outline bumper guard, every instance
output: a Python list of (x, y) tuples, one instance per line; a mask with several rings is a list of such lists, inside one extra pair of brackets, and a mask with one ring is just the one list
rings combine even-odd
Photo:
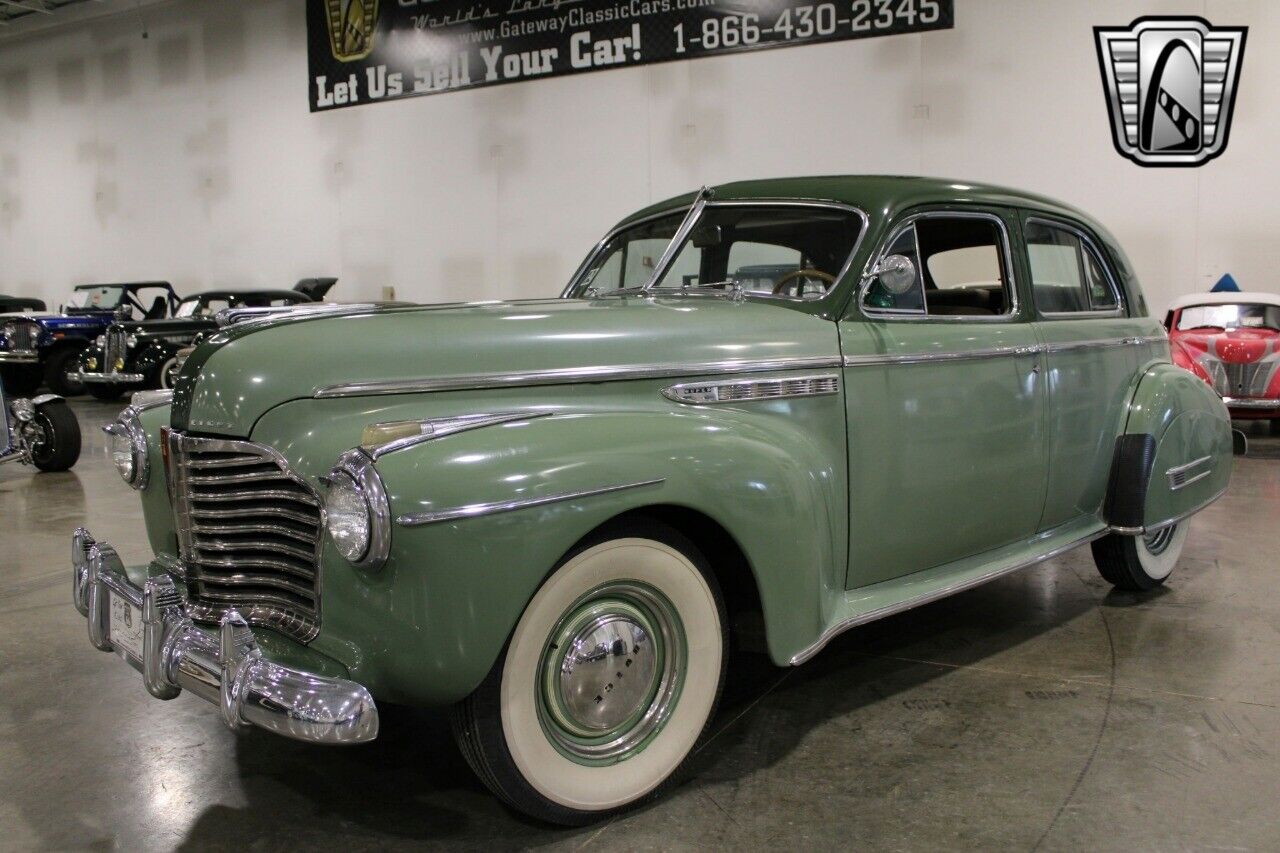
[(107, 374), (96, 372), (76, 371), (69, 375), (84, 383), (109, 384), (130, 384), (142, 382), (146, 379), (145, 375), (140, 373), (115, 373)]
[[(183, 612), (181, 595), (173, 579), (166, 575), (148, 578), (142, 590), (131, 583), (115, 550), (105, 542), (97, 543), (88, 531), (80, 527), (72, 536), (73, 598), (77, 610), (87, 617), (89, 640), (99, 651), (115, 652), (141, 673), (148, 693), (159, 699), (173, 699), (184, 689), (218, 706), (224, 720), (232, 730), (252, 725), (298, 740), (324, 744), (354, 744), (374, 740), (378, 731), (378, 710), (368, 689), (350, 680), (324, 677), (271, 662), (263, 657), (248, 624), (235, 609), (225, 614), (217, 633), (199, 627)], [(110, 642), (110, 592), (142, 611), (143, 628), (141, 659)]]

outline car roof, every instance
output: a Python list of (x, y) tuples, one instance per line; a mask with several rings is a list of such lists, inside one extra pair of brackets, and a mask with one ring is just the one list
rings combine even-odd
[(241, 297), (293, 298), (303, 302), (310, 301), (305, 294), (292, 290), (270, 289), (251, 289), (249, 290), (211, 290), (189, 295), (183, 299), (184, 302), (196, 299), (209, 299), (233, 297)]
[(1264, 304), (1280, 306), (1280, 293), (1227, 291), (1225, 292), (1213, 292), (1185, 295), (1176, 299), (1170, 306), (1169, 310), (1178, 310), (1190, 306), (1228, 304)]
[[(938, 203), (965, 203), (1028, 208), (1081, 220), (1092, 225), (1097, 225), (1088, 214), (1066, 203), (1041, 195), (1011, 188), (977, 182), (947, 178), (881, 175), (830, 175), (742, 181), (713, 186), (713, 201), (740, 200), (800, 200), (833, 202), (857, 207), (867, 212), (890, 213), (921, 204)], [(628, 222), (678, 207), (691, 205), (697, 194), (692, 192), (670, 198), (649, 206), (624, 220)]]
[(74, 290), (87, 289), (99, 287), (121, 287), (131, 289), (146, 287), (162, 287), (172, 290), (172, 285), (166, 281), (141, 281), (137, 282), (107, 282), (80, 284), (74, 286)]

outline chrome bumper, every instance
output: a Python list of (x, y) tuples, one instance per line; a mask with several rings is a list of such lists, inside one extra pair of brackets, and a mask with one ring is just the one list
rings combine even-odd
[(85, 383), (130, 384), (143, 382), (146, 378), (144, 374), (136, 373), (119, 373), (107, 374), (94, 372), (76, 371), (68, 375)]
[(1280, 399), (1253, 398), (1223, 397), (1223, 402), (1230, 408), (1245, 410), (1261, 410), (1280, 409)]
[[(129, 581), (119, 556), (109, 544), (96, 542), (88, 531), (80, 527), (72, 536), (73, 600), (79, 612), (87, 617), (90, 642), (101, 651), (115, 652), (141, 673), (146, 690), (158, 699), (174, 699), (184, 688), (219, 707), (226, 724), (234, 730), (251, 724), (294, 739), (325, 744), (351, 744), (371, 741), (377, 736), (379, 720), (375, 702), (366, 688), (346, 679), (330, 678), (283, 666), (263, 658), (250, 628), (238, 611), (229, 611), (216, 632), (198, 627), (182, 610), (182, 599), (171, 576), (150, 577), (141, 590)], [(111, 592), (141, 610), (143, 627), (142, 659), (112, 645), (109, 637)]]
[(0, 351), (0, 363), (9, 363), (32, 364), (39, 362), (39, 355), (37, 351), (33, 350), (11, 350), (9, 351)]

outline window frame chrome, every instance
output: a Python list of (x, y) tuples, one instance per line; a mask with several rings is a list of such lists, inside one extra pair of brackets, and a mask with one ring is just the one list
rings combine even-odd
[[(1022, 309), (1009, 229), (1002, 215), (992, 210), (965, 210), (942, 207), (912, 212), (898, 222), (880, 243), (878, 250), (869, 257), (859, 281), (859, 286), (854, 296), (856, 310), (864, 319), (873, 320), (954, 323), (1011, 323), (1021, 319)], [(927, 306), (927, 290), (924, 286), (924, 261), (920, 256), (917, 230), (916, 235), (916, 256), (925, 310), (915, 311), (904, 309), (878, 309), (867, 306), (862, 283), (868, 279), (880, 261), (889, 254), (889, 250), (904, 231), (915, 226), (918, 221), (926, 218), (961, 218), (986, 219), (995, 222), (1003, 242), (1002, 260), (1008, 280), (1005, 286), (1009, 308), (1005, 313), (998, 315), (951, 315), (929, 314)]]
[[(868, 233), (871, 222), (869, 215), (858, 206), (832, 200), (779, 197), (752, 199), (731, 199), (701, 198), (701, 190), (695, 204), (703, 202), (696, 218), (684, 221), (668, 245), (645, 286), (597, 292), (598, 297), (660, 295), (674, 294), (734, 298), (734, 290), (712, 291), (696, 287), (657, 287), (656, 282), (661, 281), (678, 254), (678, 248), (707, 209), (725, 207), (793, 207), (825, 209), (854, 214), (860, 221), (859, 232), (831, 287), (818, 299), (743, 290), (740, 295), (796, 304), (826, 305), (848, 275)], [(576, 298), (573, 293), (582, 283), (582, 278), (610, 242), (623, 232), (658, 219), (669, 217), (689, 208), (682, 205), (671, 207), (617, 226), (606, 234), (588, 254), (560, 295), (561, 299), (588, 298), (589, 284)]]
[[(1128, 305), (1110, 261), (1089, 232), (1073, 222), (1040, 212), (1026, 212), (1021, 220), (1023, 250), (1026, 257), (1029, 289), (1032, 309), (1037, 317), (1049, 320), (1124, 318), (1129, 316)], [(1067, 312), (1041, 311), (1036, 301), (1036, 285), (1026, 233), (1029, 224), (1038, 224), (1059, 228), (1073, 234), (1079, 238), (1085, 251), (1091, 252), (1098, 263), (1116, 300), (1116, 308), (1110, 309)]]

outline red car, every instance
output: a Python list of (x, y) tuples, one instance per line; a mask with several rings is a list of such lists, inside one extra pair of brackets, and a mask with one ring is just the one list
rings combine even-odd
[(1184, 296), (1174, 302), (1166, 318), (1174, 363), (1204, 379), (1222, 396), (1233, 419), (1271, 419), (1273, 432), (1280, 430), (1280, 340), (1280, 294), (1265, 293), (1223, 292)]

